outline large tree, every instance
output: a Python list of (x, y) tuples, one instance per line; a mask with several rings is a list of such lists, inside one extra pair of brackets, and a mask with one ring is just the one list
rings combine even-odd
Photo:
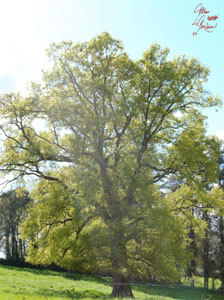
[(169, 277), (176, 269), (180, 268), (184, 258), (184, 235), (178, 215), (173, 214), (169, 203), (158, 190), (170, 174), (181, 172), (188, 182), (197, 181), (202, 164), (207, 171), (207, 180), (212, 180), (216, 171), (217, 145), (215, 139), (207, 139), (203, 125), (205, 119), (200, 112), (200, 108), (213, 106), (219, 103), (219, 99), (213, 97), (202, 87), (210, 71), (195, 59), (180, 56), (168, 61), (169, 51), (155, 44), (145, 51), (141, 59), (134, 61), (125, 53), (121, 42), (112, 38), (108, 33), (104, 33), (88, 42), (75, 44), (68, 42), (53, 45), (47, 50), (52, 65), (50, 69), (43, 73), (43, 85), (32, 84), (28, 98), (13, 94), (2, 95), (0, 102), (0, 110), (2, 121), (1, 129), (5, 137), (5, 142), (1, 157), (1, 171), (14, 173), (16, 178), (20, 176), (35, 175), (41, 179), (32, 195), (36, 200), (36, 208), (31, 211), (23, 232), (30, 240), (29, 258), (34, 261), (42, 260), (68, 264), (74, 268), (89, 269), (99, 266), (112, 273), (114, 282), (112, 296), (132, 296), (129, 278), (134, 274), (153, 274), (158, 278)]

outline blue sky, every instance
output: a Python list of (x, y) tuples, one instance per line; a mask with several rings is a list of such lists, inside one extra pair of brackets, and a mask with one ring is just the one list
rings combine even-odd
[[(196, 0), (92, 0), (9, 0), (0, 2), (0, 28), (1, 33), (0, 62), (0, 92), (23, 91), (31, 80), (41, 80), (41, 70), (47, 67), (47, 58), (45, 54), (45, 50), (51, 42), (59, 42), (63, 40), (71, 40), (75, 42), (89, 40), (97, 34), (108, 30), (114, 37), (123, 41), (127, 53), (134, 59), (138, 59), (141, 55), (152, 43), (157, 42), (163, 47), (169, 47), (171, 52), (170, 57), (181, 54), (186, 54), (197, 58), (204, 64), (210, 68), (211, 72), (206, 88), (210, 90), (214, 95), (219, 94), (224, 101), (224, 78), (223, 74), (224, 62), (223, 56), (224, 46), (224, 1), (220, 0)], [(217, 23), (217, 26), (211, 34), (203, 29), (199, 30), (197, 37), (192, 35), (197, 26), (192, 25), (197, 15), (194, 11), (199, 2), (209, 13), (205, 16), (218, 16), (218, 20), (209, 22), (213, 25)], [(220, 107), (216, 113), (214, 109), (205, 111), (208, 117), (208, 132), (224, 138), (224, 109)]]

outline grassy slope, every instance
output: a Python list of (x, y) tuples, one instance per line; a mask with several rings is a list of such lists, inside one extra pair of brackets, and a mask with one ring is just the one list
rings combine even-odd
[[(15, 300), (36, 299), (49, 299), (53, 300), (60, 299), (64, 300), (69, 299), (110, 299), (109, 297), (111, 290), (111, 279), (107, 278), (88, 276), (76, 274), (68, 276), (66, 273), (62, 273), (45, 270), (43, 271), (31, 269), (22, 269), (11, 267), (0, 267), (0, 300), (6, 300), (10, 299)], [(179, 299), (184, 300), (214, 299), (219, 300), (224, 299), (224, 297), (216, 295), (211, 293), (207, 294), (201, 289), (180, 288), (164, 287), (141, 285), (133, 285), (133, 291), (136, 299), (163, 300)]]

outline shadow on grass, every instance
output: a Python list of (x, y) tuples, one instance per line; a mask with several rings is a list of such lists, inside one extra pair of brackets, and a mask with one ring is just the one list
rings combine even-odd
[(203, 300), (222, 299), (220, 298), (216, 298), (220, 296), (216, 293), (211, 291), (207, 291), (201, 288), (195, 288), (193, 289), (189, 287), (167, 286), (152, 286), (148, 285), (148, 286), (133, 285), (133, 291), (138, 292), (142, 292), (149, 296), (150, 297), (154, 296), (161, 297), (161, 299), (168, 297), (175, 299), (184, 300), (194, 300), (205, 299)]
[[(88, 289), (80, 291), (75, 289), (75, 288), (64, 290), (54, 290), (46, 288), (39, 288), (38, 291), (35, 291), (35, 296), (45, 297), (49, 297), (49, 298), (53, 297), (63, 299), (63, 298), (70, 299), (109, 299), (110, 297), (108, 293), (97, 291), (93, 289)], [(22, 290), (24, 291), (19, 291), (14, 293), (15, 297), (18, 296), (32, 297), (32, 294), (30, 294), (29, 291)], [(12, 294), (11, 292), (8, 293)]]
[[(151, 297), (159, 297), (164, 300), (168, 297), (173, 299), (184, 300), (205, 300), (220, 299), (224, 298), (217, 298), (215, 294), (207, 293), (202, 289), (197, 288), (195, 289), (174, 287), (174, 288), (169, 287), (163, 288), (161, 287), (157, 288), (145, 287), (143, 286), (141, 287), (134, 285), (133, 290), (134, 293), (138, 292), (142, 292), (145, 294), (144, 299), (155, 299)], [(40, 289), (35, 292), (35, 296), (46, 297), (50, 297), (48, 298), (54, 297), (62, 299), (66, 298), (67, 299), (110, 299), (109, 293), (93, 290), (95, 289), (78, 290), (74, 287), (75, 288), (64, 290), (56, 290), (44, 288)], [(17, 296), (21, 295), (24, 296), (31, 296), (28, 291), (22, 291), (14, 294)], [(140, 300), (141, 298), (136, 297), (135, 300)]]
[(43, 275), (50, 276), (61, 277), (75, 281), (79, 280), (88, 281), (105, 284), (107, 285), (111, 285), (112, 281), (112, 278), (110, 277), (97, 276), (84, 274), (80, 273), (65, 271), (63, 272), (55, 271), (48, 269), (44, 269), (24, 268), (16, 267), (1, 265), (2, 268), (14, 271), (18, 271), (27, 272), (36, 275)]

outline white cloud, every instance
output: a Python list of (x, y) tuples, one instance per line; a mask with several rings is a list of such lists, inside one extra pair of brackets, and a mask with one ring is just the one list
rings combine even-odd
[(3, 77), (7, 74), (15, 79), (14, 90), (18, 90), (24, 89), (30, 80), (38, 80), (41, 76), (41, 69), (43, 68), (47, 58), (45, 54), (45, 50), (49, 43), (43, 40), (41, 34), (43, 9), (43, 1), (39, 0), (19, 0), (21, 1), (14, 0), (0, 1), (0, 35), (1, 39), (0, 56), (0, 77)]
[[(66, 1), (58, 0), (0, 0), (0, 37), (1, 41), (0, 54), (0, 93), (5, 92), (9, 92), (9, 87), (11, 88), (12, 84), (7, 83), (4, 89), (4, 84), (6, 77), (13, 79), (13, 86), (12, 91), (24, 92), (30, 81), (39, 81), (41, 78), (41, 70), (47, 68), (48, 59), (45, 52), (51, 42), (59, 42), (63, 40), (67, 40), (80, 41), (88, 39), (96, 33), (98, 23), (95, 22), (95, 14), (93, 14), (91, 8), (96, 7), (91, 3), (94, 1), (64, 0)], [(85, 5), (88, 1), (92, 5)]]

